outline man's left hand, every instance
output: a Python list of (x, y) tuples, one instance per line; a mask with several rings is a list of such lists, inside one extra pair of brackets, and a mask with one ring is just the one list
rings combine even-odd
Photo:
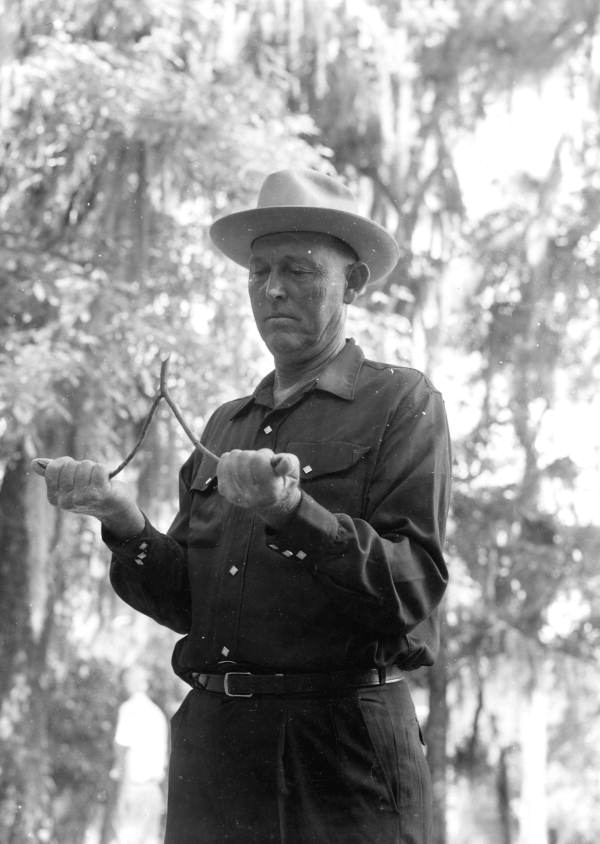
[(220, 455), (217, 471), (218, 487), (220, 494), (233, 504), (254, 510), (270, 527), (279, 528), (287, 521), (299, 504), (301, 496), (299, 484), (300, 464), (296, 455), (289, 453), (276, 454), (270, 449), (258, 450), (233, 450)]

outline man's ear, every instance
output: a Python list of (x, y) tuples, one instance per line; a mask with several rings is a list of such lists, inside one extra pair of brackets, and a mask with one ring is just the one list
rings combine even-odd
[(356, 298), (368, 282), (370, 277), (370, 271), (367, 265), (363, 261), (358, 261), (349, 266), (346, 272), (346, 288), (344, 294), (344, 304), (351, 304)]

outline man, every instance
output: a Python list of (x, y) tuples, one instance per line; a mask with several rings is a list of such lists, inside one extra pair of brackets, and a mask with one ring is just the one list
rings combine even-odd
[(312, 171), (282, 171), (266, 178), (256, 208), (223, 217), (210, 229), (214, 242), (228, 256), (249, 269), (249, 294), (259, 332), (274, 358), (275, 369), (250, 395), (220, 407), (208, 423), (202, 442), (220, 458), (217, 464), (196, 450), (180, 471), (180, 509), (167, 535), (160, 534), (100, 465), (63, 458), (49, 463), (46, 473), (50, 502), (101, 518), (104, 538), (112, 550), (111, 581), (118, 594), (135, 608), (184, 635), (172, 655), (175, 672), (194, 687), (173, 719), (166, 844), (370, 842), (414, 844), (430, 841), (430, 782), (405, 672), (433, 662), (437, 646), (436, 608), (446, 587), (447, 573), (442, 554), (450, 475), (448, 434), (442, 398), (419, 371), (366, 361), (358, 346), (345, 339), (345, 311), (369, 280), (383, 278), (397, 262), (398, 245), (379, 225), (356, 213), (353, 196), (338, 181)]
[(168, 745), (168, 727), (166, 718), (162, 711), (148, 696), (149, 680), (147, 670), (141, 665), (134, 664), (124, 672), (123, 682), (128, 697), (119, 707), (117, 724), (114, 738), (116, 761), (115, 767), (111, 774), (118, 782), (119, 786), (115, 820), (116, 844), (158, 844), (163, 811), (163, 794), (162, 785), (165, 775)]

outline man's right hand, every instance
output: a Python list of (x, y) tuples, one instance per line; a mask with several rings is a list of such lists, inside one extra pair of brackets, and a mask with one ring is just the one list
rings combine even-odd
[(105, 466), (89, 460), (77, 461), (69, 457), (62, 457), (52, 460), (37, 458), (32, 461), (34, 471), (45, 478), (48, 499), (51, 504), (64, 510), (96, 517), (113, 533), (122, 538), (134, 536), (140, 533), (144, 528), (145, 520), (135, 501), (124, 484), (112, 481)]

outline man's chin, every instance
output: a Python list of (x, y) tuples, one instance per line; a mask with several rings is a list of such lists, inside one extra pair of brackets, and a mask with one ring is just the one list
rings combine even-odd
[(263, 340), (269, 350), (274, 356), (292, 354), (296, 354), (307, 347), (306, 339), (290, 333), (282, 331), (267, 330), (261, 333)]

